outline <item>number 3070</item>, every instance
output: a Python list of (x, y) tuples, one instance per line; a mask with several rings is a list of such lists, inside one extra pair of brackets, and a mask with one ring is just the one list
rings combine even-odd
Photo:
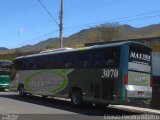
[(102, 78), (117, 78), (119, 73), (118, 70), (119, 69), (103, 69), (102, 72)]

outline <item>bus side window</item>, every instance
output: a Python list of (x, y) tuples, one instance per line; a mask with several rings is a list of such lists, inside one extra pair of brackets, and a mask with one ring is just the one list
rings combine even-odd
[(98, 52), (95, 56), (95, 61), (94, 66), (96, 67), (100, 67), (101, 66), (100, 59), (100, 54)]
[(72, 53), (68, 54), (63, 55), (64, 59), (64, 68), (72, 68), (72, 57), (73, 57)]
[(92, 66), (93, 62), (92, 63), (93, 59), (91, 58), (93, 58), (91, 53), (82, 53), (80, 54), (79, 55), (79, 59), (78, 66), (81, 68), (87, 68)]
[(56, 67), (56, 58), (52, 57), (50, 60), (50, 68), (53, 69), (51, 68), (55, 69)]
[(84, 67), (84, 57), (81, 53), (79, 56), (78, 67), (80, 68)]
[(73, 62), (72, 60), (73, 63), (72, 64), (73, 68), (78, 68), (78, 65), (79, 59), (77, 51), (76, 53), (74, 53), (72, 57), (73, 57)]
[(106, 61), (106, 66), (113, 67), (118, 67), (119, 59), (119, 53), (118, 49), (115, 49), (114, 48), (106, 50), (106, 54), (107, 58)]
[(88, 53), (87, 56), (87, 67), (93, 67), (93, 61), (94, 57), (93, 59), (93, 53)]
[(105, 63), (106, 59), (105, 61), (106, 57), (103, 49), (101, 50), (100, 50), (95, 53), (95, 57), (94, 66), (97, 67), (104, 67), (105, 65)]

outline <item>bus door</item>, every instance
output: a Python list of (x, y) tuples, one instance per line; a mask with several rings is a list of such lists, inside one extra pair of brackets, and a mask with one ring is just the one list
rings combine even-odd
[(114, 100), (114, 98), (117, 94), (118, 93), (117, 90), (118, 84), (119, 72), (119, 68), (120, 52), (120, 48), (118, 47), (113, 47), (111, 48), (107, 48), (105, 52), (106, 57), (105, 60), (105, 66), (107, 66), (103, 69), (102, 70), (101, 88), (101, 99), (104, 100)]
[(101, 84), (101, 99), (106, 100), (113, 100), (115, 93), (115, 84), (116, 86), (115, 81), (117, 80), (113, 78), (110, 78), (106, 79), (102, 79)]

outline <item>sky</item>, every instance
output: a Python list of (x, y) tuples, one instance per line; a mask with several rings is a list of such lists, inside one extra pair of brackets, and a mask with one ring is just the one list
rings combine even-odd
[[(160, 23), (160, 0), (64, 0), (64, 8), (63, 31), (63, 37), (67, 37), (71, 35), (84, 29), (87, 29), (105, 23), (113, 23), (115, 22), (121, 24), (119, 25), (127, 24), (137, 28)], [(0, 47), (5, 47), (11, 49), (27, 45), (35, 44), (46, 39), (55, 37), (59, 37), (59, 18), (60, 4), (61, 0), (40, 0), (47, 10), (52, 16), (49, 15), (39, 2), (38, 0), (0, 0)]]

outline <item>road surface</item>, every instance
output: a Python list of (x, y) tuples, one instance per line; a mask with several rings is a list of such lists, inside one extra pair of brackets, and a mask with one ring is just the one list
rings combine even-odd
[(131, 112), (125, 110), (113, 108), (95, 108), (90, 106), (86, 104), (79, 108), (76, 108), (72, 106), (70, 102), (60, 100), (50, 99), (46, 99), (39, 97), (35, 96), (19, 97), (17, 93), (9, 92), (0, 92), (0, 119), (5, 120), (64, 120), (96, 120), (113, 119), (110, 117), (121, 117), (128, 118), (123, 116), (129, 116), (129, 117), (133, 116), (136, 117), (146, 115), (145, 113)]

